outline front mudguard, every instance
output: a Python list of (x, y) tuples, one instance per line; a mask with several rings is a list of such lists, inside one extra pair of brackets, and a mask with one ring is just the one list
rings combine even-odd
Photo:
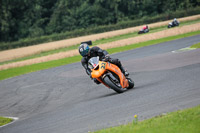
[(114, 81), (112, 80), (118, 80), (111, 74), (106, 74), (102, 77), (104, 77), (103, 80), (107, 87), (112, 89), (118, 93), (122, 93), (128, 89), (126, 88), (122, 88), (119, 82), (118, 84)]

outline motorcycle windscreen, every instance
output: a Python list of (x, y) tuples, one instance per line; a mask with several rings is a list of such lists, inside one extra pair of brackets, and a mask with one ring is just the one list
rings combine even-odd
[(89, 59), (88, 64), (88, 68), (91, 69), (95, 69), (99, 64), (99, 57), (97, 56), (98, 57), (93, 57)]

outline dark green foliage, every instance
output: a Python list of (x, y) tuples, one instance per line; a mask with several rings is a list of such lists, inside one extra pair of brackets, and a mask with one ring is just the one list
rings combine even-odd
[[(199, 4), (200, 6), (200, 0), (33, 0), (0, 0), (0, 50), (32, 45), (44, 42), (69, 38), (84, 35), (103, 32), (107, 31), (112, 30), (120, 29), (143, 24), (165, 20), (175, 17), (177, 18), (200, 13)], [(184, 10), (184, 12), (180, 11)]]

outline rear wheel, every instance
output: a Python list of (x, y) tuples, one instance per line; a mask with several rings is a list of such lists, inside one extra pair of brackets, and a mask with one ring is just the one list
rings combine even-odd
[(113, 81), (112, 80), (109, 76), (105, 76), (104, 79), (103, 79), (106, 84), (112, 89), (118, 93), (122, 93), (127, 90), (125, 89), (127, 88), (122, 88), (120, 84), (121, 83), (117, 83)]

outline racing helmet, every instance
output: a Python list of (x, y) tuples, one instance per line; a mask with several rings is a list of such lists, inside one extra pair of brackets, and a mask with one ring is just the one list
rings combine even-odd
[(82, 54), (80, 55), (84, 57), (88, 55), (90, 49), (88, 44), (84, 43), (82, 43), (79, 47), (79, 53)]

